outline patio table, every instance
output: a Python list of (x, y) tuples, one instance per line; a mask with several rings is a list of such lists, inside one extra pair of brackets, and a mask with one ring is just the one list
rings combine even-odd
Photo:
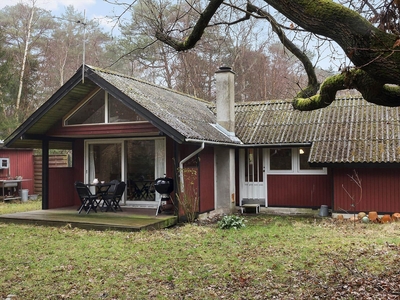
[(128, 186), (130, 197), (131, 195), (132, 200), (154, 200), (154, 191), (152, 191), (152, 187), (151, 187), (154, 182), (154, 180), (140, 180), (138, 181), (130, 181), (129, 184), (129, 188)]
[(107, 182), (102, 183), (101, 182), (97, 183), (86, 183), (85, 186), (86, 184), (89, 188), (91, 187), (95, 187), (96, 189), (96, 194), (101, 195), (108, 192), (108, 190), (111, 186), (113, 184), (109, 182), (105, 183)]
[[(97, 204), (99, 205), (102, 199), (102, 198), (108, 191), (113, 184), (110, 182), (105, 183), (107, 182), (102, 183), (101, 182), (97, 183), (86, 183), (86, 184), (89, 188), (91, 187), (95, 187), (95, 189), (96, 189), (94, 194), (96, 194), (98, 198)], [(104, 200), (103, 202), (103, 207), (105, 203), (107, 206), (107, 204)]]

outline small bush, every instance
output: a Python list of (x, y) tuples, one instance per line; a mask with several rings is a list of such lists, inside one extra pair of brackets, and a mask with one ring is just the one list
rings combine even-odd
[(230, 228), (239, 229), (245, 227), (244, 220), (245, 219), (235, 215), (226, 215), (228, 216), (224, 216), (218, 223), (218, 227), (221, 229), (232, 229)]

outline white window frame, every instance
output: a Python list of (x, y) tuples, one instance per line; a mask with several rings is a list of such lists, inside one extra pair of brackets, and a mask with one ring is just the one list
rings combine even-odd
[(289, 175), (287, 174), (296, 175), (326, 175), (327, 173), (327, 168), (323, 167), (322, 169), (311, 169), (301, 170), (300, 167), (300, 156), (299, 152), (300, 148), (284, 148), (287, 149), (291, 149), (291, 154), (292, 162), (291, 160), (292, 169), (290, 170), (271, 170), (270, 167), (270, 156), (271, 150), (273, 150), (276, 148), (269, 148), (267, 152), (266, 162), (267, 168), (266, 167), (267, 171), (268, 174), (279, 175)]
[[(109, 93), (106, 91), (99, 88), (93, 92), (86, 98), (81, 102), (69, 113), (64, 117), (62, 122), (63, 126), (64, 127), (85, 126), (101, 125), (110, 124), (118, 124), (145, 123), (149, 121), (144, 120), (140, 121), (118, 122), (114, 122), (110, 123), (109, 120)], [(105, 93), (104, 94), (104, 99), (105, 109), (104, 111), (103, 122), (98, 123), (82, 124), (66, 124), (67, 120), (84, 105), (85, 105), (87, 101), (88, 101), (95, 96), (101, 92)]]

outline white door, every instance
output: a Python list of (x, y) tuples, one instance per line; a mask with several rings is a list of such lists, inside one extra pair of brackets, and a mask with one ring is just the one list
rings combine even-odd
[(242, 205), (242, 202), (251, 203), (258, 203), (267, 206), (266, 192), (265, 171), (265, 150), (261, 148), (248, 148), (244, 149), (241, 149), (239, 153), (240, 191), (240, 205)]

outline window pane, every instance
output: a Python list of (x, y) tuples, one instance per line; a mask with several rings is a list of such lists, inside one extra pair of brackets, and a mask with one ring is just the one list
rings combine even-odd
[(323, 168), (321, 167), (312, 167), (308, 164), (308, 160), (310, 152), (310, 148), (300, 148), (298, 149), (299, 153), (299, 158), (300, 170), (320, 170)]
[(128, 175), (129, 179), (138, 180), (155, 180), (155, 175), (154, 171), (155, 169), (155, 140), (132, 140), (127, 142), (127, 159)]
[(292, 153), (291, 149), (270, 149), (270, 170), (292, 170), (292, 160), (291, 153)]
[(109, 123), (124, 122), (145, 121), (145, 119), (144, 119), (135, 112), (129, 108), (109, 94), (108, 101), (109, 99)]
[(155, 140), (133, 140), (131, 141), (127, 141), (127, 164), (128, 184), (127, 195), (129, 200), (155, 200), (155, 194), (152, 185), (154, 183), (155, 175)]
[(263, 163), (262, 150), (261, 148), (257, 148), (255, 149), (246, 149), (245, 156), (245, 181), (248, 182), (263, 182)]
[(121, 181), (121, 144), (91, 144), (89, 147), (89, 179), (91, 183), (95, 177), (100, 181), (105, 181), (107, 182), (116, 179)]
[(97, 93), (88, 101), (71, 116), (66, 120), (65, 124), (68, 125), (89, 124), (100, 123), (105, 123), (105, 91), (101, 90)]

